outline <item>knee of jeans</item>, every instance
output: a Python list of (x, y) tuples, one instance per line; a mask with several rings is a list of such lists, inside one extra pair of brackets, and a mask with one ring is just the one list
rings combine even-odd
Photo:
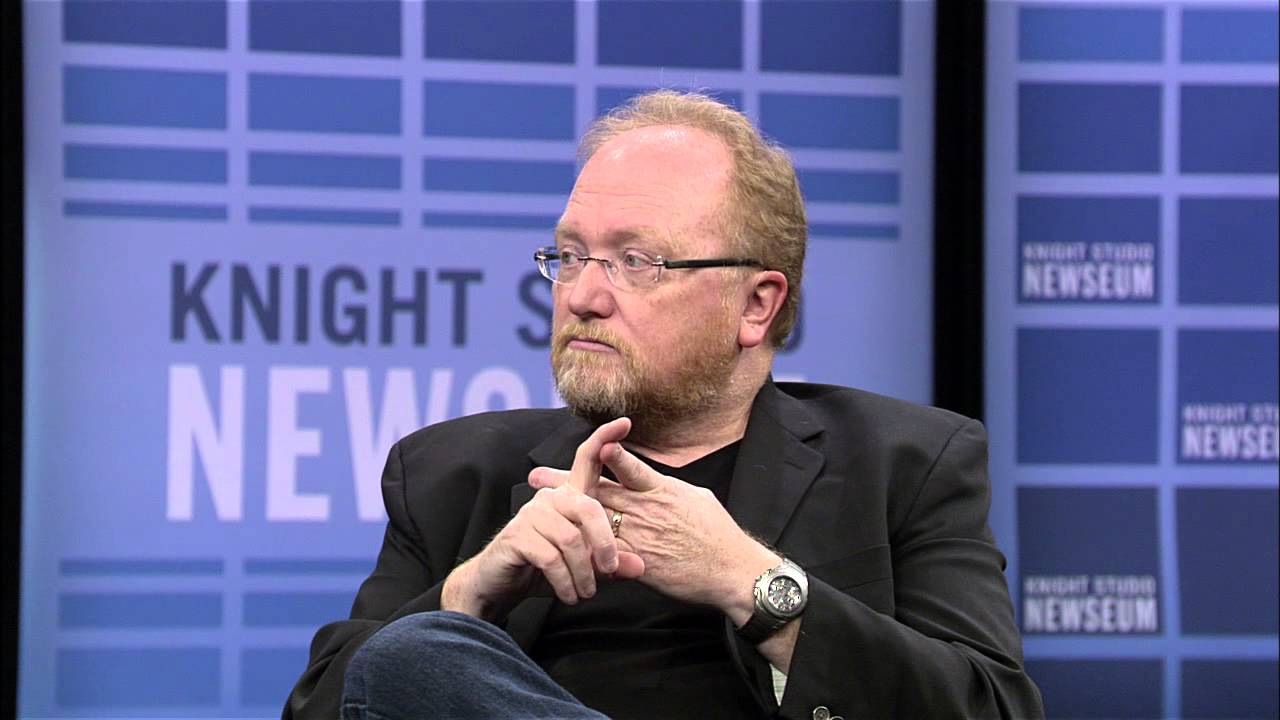
[[(416, 669), (420, 672), (434, 668), (446, 669), (449, 664), (440, 662), (462, 645), (468, 645), (479, 641), (489, 645), (493, 640), (486, 636), (501, 632), (483, 621), (456, 613), (436, 611), (409, 615), (388, 624), (368, 638), (352, 659), (348, 672), (349, 682), (352, 675), (384, 677), (402, 676), (409, 669)], [(435, 662), (424, 663), (428, 658)]]

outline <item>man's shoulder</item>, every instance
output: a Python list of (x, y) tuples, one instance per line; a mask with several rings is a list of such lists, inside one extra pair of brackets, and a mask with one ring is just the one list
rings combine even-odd
[(802, 403), (807, 410), (815, 414), (829, 431), (852, 433), (865, 440), (881, 436), (887, 439), (901, 439), (905, 437), (948, 437), (961, 427), (975, 421), (957, 413), (855, 388), (833, 385), (809, 383), (779, 382), (777, 387), (782, 393)]
[(574, 420), (572, 413), (565, 408), (555, 409), (523, 409), (488, 412), (465, 416), (429, 425), (402, 438), (397, 445), (398, 451), (406, 462), (426, 458), (435, 463), (449, 463), (502, 462), (505, 458), (524, 463), (526, 454), (559, 427)]
[(426, 444), (444, 444), (462, 447), (484, 446), (495, 442), (510, 450), (513, 444), (527, 444), (530, 448), (537, 444), (548, 432), (573, 419), (572, 413), (566, 408), (552, 409), (521, 409), (485, 412), (460, 417), (428, 425), (406, 436), (400, 441), (400, 445), (411, 447)]

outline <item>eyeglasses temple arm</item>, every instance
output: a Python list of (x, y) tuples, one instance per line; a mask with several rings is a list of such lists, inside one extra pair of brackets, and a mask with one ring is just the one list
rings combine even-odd
[(670, 269), (702, 268), (717, 267), (742, 267), (747, 266), (764, 267), (764, 264), (757, 260), (745, 258), (725, 258), (723, 259), (668, 260), (661, 261), (661, 265)]

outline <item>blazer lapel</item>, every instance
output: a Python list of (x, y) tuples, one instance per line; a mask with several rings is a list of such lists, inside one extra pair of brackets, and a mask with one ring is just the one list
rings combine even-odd
[[(783, 393), (770, 380), (762, 388), (755, 400), (735, 466), (727, 509), (739, 525), (766, 543), (775, 547), (794, 514), (801, 499), (815, 480), (825, 461), (824, 456), (806, 443), (824, 431), (821, 423), (797, 400)], [(772, 692), (772, 678), (767, 661), (749, 644), (737, 637), (733, 624), (727, 617), (724, 622), (726, 642), (731, 660), (751, 689), (762, 709), (771, 715), (777, 711), (777, 704)]]
[[(553, 432), (542, 442), (529, 452), (530, 470), (538, 465), (564, 469), (571, 467), (576, 448), (590, 435), (593, 428), (586, 422), (575, 416), (571, 417)], [(526, 653), (530, 652), (540, 633), (547, 616), (554, 603), (554, 597), (530, 597), (521, 601), (509, 614), (505, 627), (506, 631)], [(511, 487), (510, 496), (510, 512), (513, 517), (525, 503), (532, 499), (535, 491), (525, 481)]]
[(770, 545), (776, 545), (802, 498), (817, 476), (825, 462), (823, 455), (805, 443), (823, 431), (821, 424), (799, 401), (782, 393), (771, 381), (763, 386), (754, 403), (736, 463), (728, 500), (728, 510), (739, 525)]

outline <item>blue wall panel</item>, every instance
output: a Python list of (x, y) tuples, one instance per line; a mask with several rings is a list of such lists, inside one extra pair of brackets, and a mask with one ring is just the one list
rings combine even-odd
[[(1132, 538), (1155, 538), (1158, 514), (1156, 492), (1151, 488), (1111, 487), (1101, 488), (1058, 487), (1025, 487), (1018, 491), (1018, 514), (1025, 519), (1024, 534), (1019, 539), (1023, 575), (1076, 575), (1094, 573), (1121, 575), (1156, 575), (1159, 569), (1159, 547), (1153, 542), (1133, 542)], [(1065, 545), (1074, 548), (1074, 554), (1066, 555), (1060, 551)]]
[(361, 155), (254, 151), (249, 153), (249, 181), (251, 185), (383, 189), (398, 189), (401, 185), (401, 162), (399, 156), (376, 155)]
[(1273, 687), (1280, 672), (1280, 665), (1274, 660), (1224, 660), (1188, 660), (1183, 663), (1182, 707), (1187, 718), (1219, 718), (1223, 720), (1246, 718), (1271, 718), (1280, 716), (1280, 694), (1259, 692), (1259, 688)]
[(424, 49), (426, 58), (469, 60), (546, 63), (573, 63), (575, 59), (575, 8), (572, 0), (494, 0), (482, 3), (463, 3), (452, 0), (424, 0)]
[(57, 701), (66, 707), (112, 714), (128, 714), (131, 708), (158, 708), (162, 707), (209, 708), (215, 705), (219, 696), (219, 650), (215, 648), (164, 648), (160, 649), (94, 648), (59, 650), (58, 655), (56, 685)]
[(249, 45), (252, 50), (395, 57), (401, 55), (401, 3), (397, 0), (332, 0), (304, 3), (293, 0), (249, 0)]
[(1156, 660), (1031, 660), (1027, 662), (1028, 671), (1041, 689), (1047, 716), (1057, 718), (1087, 718), (1101, 720), (1126, 719), (1142, 719), (1162, 717), (1162, 663)]
[(811, 202), (845, 202), (885, 204), (897, 203), (899, 199), (900, 186), (898, 173), (870, 171), (858, 172), (815, 170), (806, 170), (799, 173), (800, 186), (807, 200)]
[(115, 218), (216, 221), (227, 219), (227, 209), (225, 205), (193, 203), (110, 201), (75, 200), (69, 199), (64, 202), (64, 214), (70, 217), (92, 217)]
[(430, 191), (520, 193), (564, 195), (571, 189), (576, 174), (572, 163), (507, 160), (464, 160), (448, 158), (426, 158), (423, 163), (423, 188)]
[(241, 695), (240, 700), (244, 705), (270, 707), (280, 702), (281, 688), (292, 687), (308, 664), (309, 652), (305, 646), (290, 648), (253, 648), (244, 650), (240, 663), (241, 675), (240, 679)]
[(1148, 84), (1112, 84), (1023, 83), (1018, 89), (1018, 168), (1024, 172), (1158, 172), (1161, 167), (1161, 126), (1160, 117), (1161, 87)]
[(837, 1), (813, 0), (798, 3), (787, 0), (763, 0), (761, 10), (762, 37), (760, 62), (763, 69), (777, 71), (835, 73), (862, 75), (898, 75), (901, 64), (901, 48), (900, 21), (902, 9), (900, 0), (869, 0), (854, 3)]
[(66, 65), (63, 72), (63, 120), (70, 124), (95, 124), (200, 129), (225, 129), (227, 120), (225, 73), (211, 72)]
[(398, 134), (400, 130), (400, 80), (393, 78), (365, 78), (254, 73), (249, 76), (249, 128), (257, 130), (377, 134)]
[(1187, 173), (1258, 173), (1276, 175), (1278, 163), (1280, 138), (1276, 125), (1257, 121), (1275, 113), (1280, 99), (1276, 85), (1218, 85), (1186, 84), (1181, 87), (1180, 147), (1181, 171)]
[[(1280, 264), (1276, 239), (1280, 232), (1280, 214), (1275, 198), (1257, 197), (1190, 197), (1179, 199), (1179, 265), (1178, 282), (1180, 302), (1190, 304), (1275, 305), (1280, 297)], [(1231, 283), (1220, 282), (1223, 277), (1233, 278)]]
[(1186, 8), (1182, 14), (1183, 28), (1181, 50), (1181, 57), (1184, 62), (1219, 63), (1276, 63), (1280, 20), (1280, 14), (1275, 7), (1223, 7), (1202, 6)]
[(705, 68), (712, 69), (742, 69), (742, 3), (717, 0), (685, 0), (681, 2), (667, 2), (663, 0), (605, 0), (598, 5), (597, 58), (601, 65)]
[[(1017, 373), (1018, 459), (1025, 463), (1154, 463), (1157, 458), (1158, 398), (1158, 332), (1139, 329), (1092, 329), (1025, 327), (1017, 331)], [(1124, 413), (1113, 412), (1116, 407), (1126, 408)]]
[(149, 0), (143, 3), (132, 0), (63, 0), (63, 40), (72, 42), (221, 49), (226, 47), (227, 0)]
[(991, 439), (993, 531), (1012, 551), (1008, 569), (1030, 673), (1043, 690), (1048, 717), (1276, 717), (1280, 685), (1277, 669), (1277, 591), (1280, 436), (1280, 344), (1277, 281), (1277, 8), (1272, 0), (1223, 3), (1170, 0), (1136, 3), (1026, 1), (987, 3), (987, 13), (985, 419)]
[(59, 596), (59, 625), (64, 628), (143, 628), (220, 627), (222, 620), (222, 596), (217, 593), (118, 593), (65, 593)]
[(888, 151), (899, 149), (900, 99), (892, 96), (857, 96), (815, 95), (788, 93), (769, 93), (761, 96), (761, 125), (765, 132), (784, 145), (800, 148), (810, 147), (835, 149)]
[(1022, 61), (1160, 62), (1164, 56), (1163, 14), (1159, 8), (1041, 6), (1022, 5), (1018, 11), (1018, 58)]
[(1177, 492), (1179, 577), (1182, 587), (1182, 631), (1189, 634), (1230, 635), (1275, 635), (1278, 628), (1280, 585), (1277, 578), (1280, 566), (1276, 545), (1258, 544), (1258, 539), (1277, 535), (1277, 490), (1273, 488), (1182, 488)]
[(425, 136), (523, 139), (528, 140), (572, 140), (574, 136), (573, 114), (575, 91), (570, 85), (542, 85), (503, 83), (477, 83), (442, 81), (426, 81), (423, 90), (423, 132)]
[(194, 149), (134, 147), (94, 144), (70, 143), (64, 147), (63, 175), (69, 179), (126, 180), (189, 183), (225, 184), (227, 180), (227, 152), (219, 149)]
[(1016, 201), (1016, 228), (1018, 263), (1018, 302), (1067, 303), (1098, 300), (1132, 303), (1155, 303), (1159, 300), (1160, 238), (1160, 198), (1149, 196), (1111, 197), (1092, 195), (1019, 195)]
[(27, 351), (21, 717), (265, 717), (278, 715), (319, 626), (348, 616), (355, 593), (373, 565), (386, 522), (377, 485), (391, 443), (425, 424), (491, 409), (558, 406), (547, 367), (549, 284), (537, 274), (532, 250), (549, 242), (577, 172), (576, 141), (597, 112), (654, 87), (707, 91), (739, 109), (788, 147), (807, 195), (810, 238), (801, 331), (777, 356), (776, 377), (857, 386), (919, 402), (931, 400), (930, 273), (932, 68), (921, 49), (933, 41), (933, 5), (913, 2), (575, 2), (571, 0), (70, 1), (24, 3), (28, 204)]

